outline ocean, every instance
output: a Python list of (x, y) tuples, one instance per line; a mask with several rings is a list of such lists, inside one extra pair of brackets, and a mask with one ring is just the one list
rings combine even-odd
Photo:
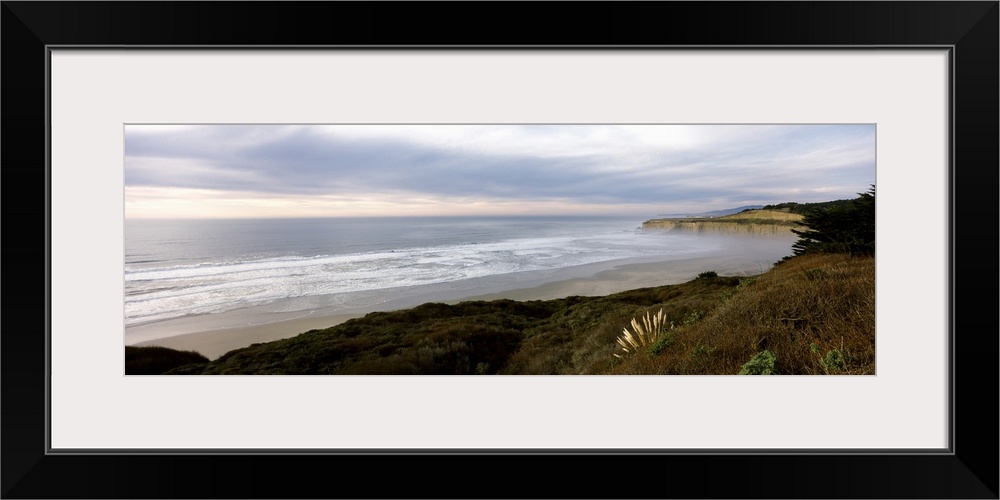
[[(124, 304), (125, 326), (265, 306), (276, 312), (342, 307), (346, 312), (366, 312), (396, 296), (421, 297), (421, 291), (449, 291), (453, 297), (523, 287), (567, 275), (567, 270), (597, 266), (605, 269), (620, 263), (671, 260), (722, 252), (728, 239), (640, 229), (643, 219), (619, 217), (399, 217), (395, 218), (357, 218), (230, 220), (165, 220), (131, 219), (125, 221)], [(770, 263), (787, 254), (777, 245)]]

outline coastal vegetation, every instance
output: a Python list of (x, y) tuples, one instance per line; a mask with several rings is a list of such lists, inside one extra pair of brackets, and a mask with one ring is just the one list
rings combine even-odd
[(132, 375), (153, 375), (162, 373), (176, 367), (192, 364), (201, 364), (209, 362), (208, 358), (197, 352), (191, 351), (182, 351), (156, 346), (125, 346), (125, 373)]
[(674, 346), (653, 356), (636, 356), (610, 369), (608, 373), (641, 374), (875, 374), (875, 265), (873, 257), (854, 257), (844, 254), (813, 254), (794, 257), (758, 277), (746, 278), (718, 301), (701, 320), (671, 330)]
[[(597, 297), (573, 296), (551, 300), (517, 301), (510, 300), (470, 301), (454, 304), (428, 303), (406, 310), (372, 313), (329, 328), (308, 331), (295, 337), (233, 350), (212, 361), (196, 359), (186, 362), (177, 354), (162, 374), (274, 374), (417, 375), (557, 374), (808, 375), (875, 374), (875, 314), (874, 187), (849, 203), (818, 206), (793, 219), (793, 233), (799, 236), (792, 254), (766, 272), (751, 276), (722, 276), (712, 270), (705, 270), (685, 283), (638, 289)], [(754, 213), (745, 213), (742, 220), (757, 220)], [(126, 365), (126, 374), (138, 367)]]
[(837, 200), (824, 202), (806, 203), (789, 202), (763, 206), (762, 210), (777, 211), (801, 215), (818, 210), (825, 210), (845, 207), (852, 202), (848, 199)]
[(859, 193), (858, 197), (845, 203), (816, 209), (806, 212), (801, 223), (804, 228), (791, 230), (801, 238), (792, 247), (795, 255), (810, 253), (845, 253), (853, 255), (873, 256), (875, 252), (875, 189), (874, 184), (866, 193)]
[[(665, 343), (660, 342), (661, 338), (664, 334), (664, 330), (668, 331), (674, 329), (674, 323), (670, 322), (668, 327), (662, 309), (653, 317), (648, 310), (641, 324), (634, 317), (631, 323), (632, 327), (632, 332), (627, 328), (623, 328), (623, 334), (617, 338), (617, 342), (621, 347), (625, 354), (637, 352), (641, 349), (655, 345)], [(614, 354), (615, 357), (621, 357), (621, 354)]]
[[(170, 369), (167, 374), (537, 374), (734, 374), (744, 373), (813, 374), (873, 374), (875, 370), (874, 258), (835, 254), (812, 254), (795, 257), (759, 276), (709, 276), (675, 285), (638, 289), (600, 297), (577, 296), (545, 301), (473, 301), (454, 304), (429, 303), (407, 310), (372, 313), (327, 329), (313, 330), (295, 337), (234, 350), (213, 361), (192, 363)], [(659, 338), (626, 353), (617, 341), (624, 331), (646, 315), (661, 317)]]

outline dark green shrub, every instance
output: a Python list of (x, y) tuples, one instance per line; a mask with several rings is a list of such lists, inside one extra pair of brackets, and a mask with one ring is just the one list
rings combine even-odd
[(792, 245), (794, 256), (809, 253), (845, 253), (853, 255), (875, 256), (875, 188), (873, 184), (868, 192), (859, 194), (858, 198), (851, 200), (845, 205), (837, 205), (807, 212), (800, 224), (804, 229), (791, 229), (800, 238)]
[(816, 355), (820, 365), (827, 374), (838, 371), (842, 371), (846, 365), (846, 359), (843, 353), (838, 349), (830, 349), (824, 356), (820, 357), (821, 351), (815, 343), (811, 343), (809, 347), (812, 352)]
[[(647, 352), (652, 357), (657, 355), (667, 348), (674, 344), (674, 340), (673, 335), (669, 334), (664, 336), (657, 340), (654, 344), (650, 346)], [(671, 322), (671, 324), (671, 330), (673, 327)]]
[(715, 349), (707, 344), (698, 341), (695, 345), (690, 352), (692, 359), (697, 359), (701, 357), (709, 355), (715, 351)]
[(718, 274), (714, 271), (706, 271), (701, 273), (696, 277), (701, 278), (714, 278), (718, 276)]
[(778, 373), (777, 364), (777, 360), (775, 354), (768, 350), (764, 350), (757, 353), (746, 363), (741, 368), (739, 375), (773, 375)]
[(821, 364), (827, 372), (838, 371), (843, 370), (845, 365), (845, 360), (843, 355), (840, 350), (834, 349), (827, 352), (827, 353), (821, 361)]
[(139, 347), (135, 346), (125, 346), (125, 375), (158, 375), (172, 369), (186, 365), (209, 363), (209, 359), (194, 351), (180, 351), (164, 347), (154, 346)]
[(690, 325), (694, 323), (700, 319), (705, 315), (705, 312), (700, 310), (693, 310), (687, 315), (683, 321), (683, 325)]

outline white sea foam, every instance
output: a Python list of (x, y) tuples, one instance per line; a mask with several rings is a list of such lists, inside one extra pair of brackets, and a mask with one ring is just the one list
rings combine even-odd
[[(607, 233), (511, 239), (496, 242), (466, 243), (364, 252), (341, 255), (287, 256), (231, 260), (220, 259), (192, 264), (175, 264), (158, 267), (149, 263), (125, 266), (125, 324), (129, 325), (189, 315), (215, 313), (292, 298), (322, 296), (445, 283), (525, 272), (550, 270), (629, 258), (657, 256), (667, 259), (712, 250), (712, 240), (690, 236), (618, 231)], [(305, 301), (303, 307), (313, 304)]]

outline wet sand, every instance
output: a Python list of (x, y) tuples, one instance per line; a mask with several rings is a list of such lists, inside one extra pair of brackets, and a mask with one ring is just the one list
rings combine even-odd
[(768, 270), (762, 265), (749, 265), (738, 259), (721, 259), (717, 257), (702, 257), (696, 258), (653, 263), (627, 264), (612, 269), (599, 272), (591, 277), (583, 277), (542, 284), (533, 287), (469, 297), (465, 300), (490, 300), (506, 298), (516, 300), (545, 300), (576, 295), (585, 296), (601, 296), (633, 289), (683, 283), (695, 278), (699, 273), (710, 270), (715, 271), (720, 275), (756, 275)]

